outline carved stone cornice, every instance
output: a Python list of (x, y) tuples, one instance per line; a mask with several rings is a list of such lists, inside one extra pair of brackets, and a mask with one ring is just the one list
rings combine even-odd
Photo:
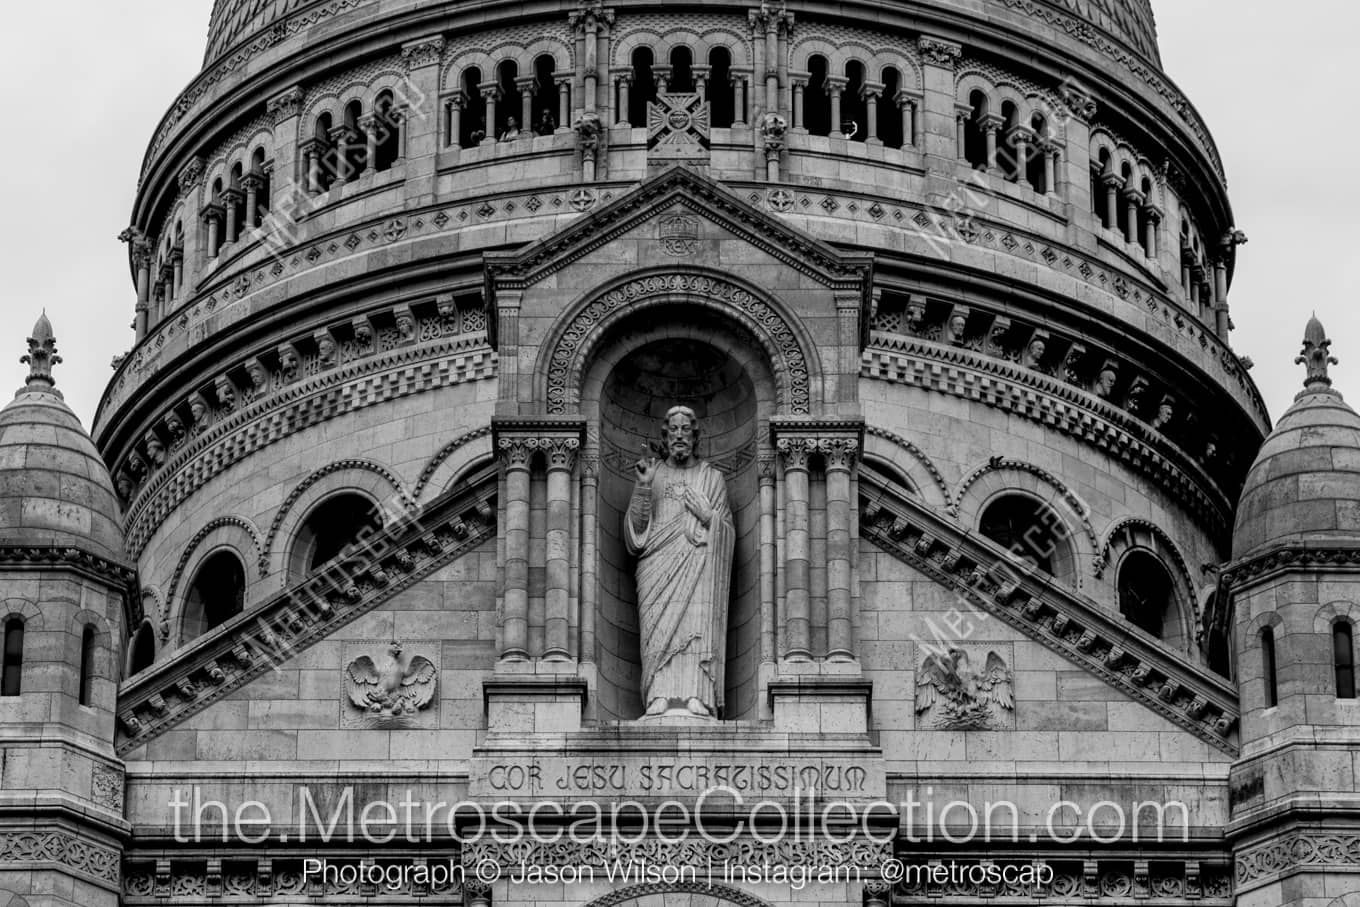
[(115, 890), (120, 878), (121, 853), (113, 848), (66, 831), (26, 830), (0, 831), (0, 871), (19, 871), (24, 875), (37, 868), (54, 865), (93, 881), (102, 888)]
[[(121, 904), (127, 907), (158, 907), (170, 901), (173, 884), (175, 903), (232, 903), (242, 900), (267, 903), (353, 897), (359, 889), (334, 877), (318, 879), (307, 876), (303, 859), (292, 857), (273, 857), (244, 852), (227, 859), (176, 850), (173, 877), (160, 871), (168, 868), (168, 861), (142, 853), (129, 854), (124, 863)], [(379, 890), (384, 903), (452, 907), (469, 903), (455, 876), (449, 878), (447, 859), (458, 859), (456, 845), (448, 856), (435, 857), (416, 847), (404, 854), (389, 844), (382, 858), (344, 848), (328, 848), (325, 856), (336, 866), (364, 863), (383, 873), (388, 865), (394, 867), (390, 884), (383, 883)], [(426, 874), (416, 869), (423, 865), (441, 870)], [(421, 884), (428, 874), (429, 885)]]
[(949, 347), (923, 339), (875, 334), (875, 344), (864, 353), (863, 377), (907, 384), (980, 402), (1027, 418), (1098, 448), (1158, 482), (1189, 510), (1206, 521), (1214, 533), (1228, 529), (1233, 508), (1225, 491), (1188, 455), (1171, 445), (1155, 443), (1143, 423), (1124, 411), (1093, 398), (1090, 394), (1030, 369), (956, 347)]
[(1232, 562), (1221, 570), (1218, 588), (1221, 595), (1238, 592), (1287, 573), (1325, 572), (1330, 573), (1360, 573), (1360, 547), (1292, 544), (1278, 546), (1266, 552)]
[[(482, 339), (465, 335), (414, 346), (396, 348), (279, 388), (242, 407), (223, 408), (213, 415), (213, 423), (180, 449), (140, 488), (126, 509), (125, 525), (129, 554), (138, 558), (161, 521), (176, 507), (210, 479), (251, 454), (311, 426), (334, 419), (349, 412), (402, 397), (495, 375), (496, 358)], [(392, 374), (377, 394), (356, 394), (346, 390), (367, 382), (376, 374)], [(448, 367), (429, 368), (428, 362), (442, 358)], [(221, 386), (234, 393), (229, 383)]]
[(820, 454), (827, 469), (852, 470), (862, 449), (865, 426), (861, 420), (808, 419), (784, 417), (777, 417), (771, 420), (770, 429), (771, 438), (787, 469), (807, 469), (810, 456)]
[(1185, 663), (1179, 654), (1129, 631), (1128, 626), (1093, 601), (1046, 578), (1032, 576), (1036, 568), (999, 554), (990, 546), (889, 485), (864, 474), (861, 478), (861, 534), (963, 597), (970, 603), (1017, 629), (1224, 752), (1238, 754), (1232, 731), (1239, 719), (1236, 691), (1225, 680)]
[(422, 511), (414, 511), (369, 545), (191, 644), (174, 657), (132, 678), (119, 688), (119, 714), (124, 734), (115, 748), (121, 755), (144, 743), (269, 670), (279, 662), (306, 649), (494, 536), (495, 472), (485, 468), (467, 484), (444, 495)]
[(1261, 844), (1243, 849), (1235, 857), (1236, 880), (1238, 893), (1250, 891), (1285, 877), (1307, 872), (1334, 874), (1360, 874), (1360, 834), (1354, 831), (1292, 830)]
[(128, 567), (73, 547), (58, 547), (0, 546), (0, 565), (14, 565), (26, 570), (71, 570), (95, 579), (116, 589), (130, 588), (135, 581), (136, 573)]

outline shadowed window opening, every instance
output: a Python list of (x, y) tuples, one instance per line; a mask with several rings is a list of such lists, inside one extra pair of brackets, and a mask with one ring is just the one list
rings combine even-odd
[(16, 617), (6, 621), (4, 635), (3, 668), (0, 672), (0, 696), (18, 696), (21, 692), (21, 681), (25, 627), (23, 619)]
[(1348, 621), (1343, 620), (1336, 623), (1333, 628), (1333, 648), (1335, 675), (1336, 697), (1343, 699), (1356, 699), (1354, 646), (1352, 624)]
[(1273, 628), (1267, 627), (1262, 630), (1260, 635), (1262, 656), (1262, 664), (1265, 687), (1265, 708), (1272, 708), (1278, 706), (1278, 694), (1275, 640)]
[(185, 606), (184, 629), (184, 641), (188, 641), (225, 623), (244, 610), (245, 572), (241, 560), (232, 550), (221, 550), (210, 555), (198, 570), (190, 587)]

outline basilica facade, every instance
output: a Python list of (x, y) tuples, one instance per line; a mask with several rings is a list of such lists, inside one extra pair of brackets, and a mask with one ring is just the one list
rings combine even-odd
[(60, 398), (59, 323), (39, 320), (28, 343), (29, 382), (0, 414), (0, 748), (0, 907), (295, 905), (915, 907), (931, 904), (1360, 907), (1360, 722), (1353, 625), (1360, 619), (1360, 420), (1330, 383), (1330, 340), (1316, 319), (1305, 327), (1299, 398), (1274, 429), (1245, 360), (1232, 351), (1229, 288), (1241, 244), (1217, 147), (1197, 110), (1162, 71), (1149, 0), (867, 0), (731, 4), (576, 0), (216, 0), (202, 73), (177, 97), (150, 140), (125, 241), (136, 298), (134, 347), (119, 359), (88, 435)]

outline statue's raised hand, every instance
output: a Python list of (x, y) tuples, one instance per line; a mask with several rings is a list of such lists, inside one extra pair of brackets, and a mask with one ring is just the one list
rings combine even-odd
[(659, 462), (657, 458), (644, 456), (635, 464), (635, 468), (637, 475), (637, 481), (640, 486), (646, 487), (650, 487), (655, 476)]

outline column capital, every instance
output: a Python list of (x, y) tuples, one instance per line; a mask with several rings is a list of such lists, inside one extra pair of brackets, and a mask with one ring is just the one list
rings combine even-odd
[(494, 446), (508, 469), (528, 469), (535, 452), (543, 452), (549, 470), (569, 470), (573, 468), (585, 434), (584, 419), (573, 417), (498, 417), (493, 419), (492, 426)]
[(861, 420), (786, 418), (775, 417), (771, 423), (770, 431), (776, 449), (784, 460), (785, 468), (806, 469), (808, 457), (813, 454), (820, 454), (825, 458), (827, 469), (851, 469), (862, 443), (865, 426)]
[(598, 29), (600, 25), (610, 25), (614, 22), (615, 14), (612, 9), (605, 8), (601, 0), (584, 0), (577, 9), (568, 14), (568, 26), (578, 32), (586, 32)]
[(866, 99), (870, 97), (880, 98), (885, 87), (884, 83), (872, 81), (864, 81), (859, 90), (859, 96)]
[(837, 470), (846, 471), (852, 470), (857, 460), (860, 444), (858, 438), (838, 437), (836, 438), (822, 438), (817, 440), (817, 451), (822, 454), (827, 471)]
[(270, 99), (267, 104), (267, 111), (272, 116), (275, 127), (279, 125), (288, 119), (300, 115), (305, 94), (301, 86), (293, 86)]
[(443, 35), (435, 35), (429, 37), (406, 43), (402, 45), (402, 57), (406, 65), (408, 72), (421, 67), (437, 64), (441, 62), (446, 43)]
[(999, 114), (992, 113), (988, 113), (978, 117), (978, 126), (985, 132), (999, 132), (1006, 122)]
[(841, 95), (848, 84), (848, 77), (829, 75), (824, 78), (824, 85), (826, 93), (830, 96)]
[(786, 436), (777, 439), (775, 445), (780, 457), (783, 461), (786, 470), (808, 470), (810, 455), (817, 449), (817, 439), (810, 437)]
[(206, 160), (201, 156), (194, 156), (178, 174), (178, 182), (180, 190), (186, 192), (201, 185), (206, 169)]
[(200, 216), (205, 222), (222, 221), (225, 216), (225, 208), (220, 204), (215, 202), (207, 205), (202, 209)]
[(491, 100), (499, 100), (503, 93), (499, 82), (493, 81), (479, 83), (478, 87), (481, 95), (484, 99)]
[(1112, 170), (1108, 170), (1101, 174), (1101, 182), (1108, 188), (1121, 188), (1125, 183), (1124, 177), (1120, 174)]
[(918, 40), (918, 49), (924, 62), (934, 65), (950, 69), (954, 68), (962, 54), (962, 45), (936, 37), (923, 35)]
[[(915, 105), (919, 104), (921, 100), (921, 96), (906, 89), (899, 89), (893, 96), (892, 100), (896, 103), (899, 108), (910, 105)], [(971, 108), (969, 108), (967, 113), (971, 113)]]
[(515, 85), (521, 92), (533, 89), (537, 82), (537, 75), (529, 75), (527, 76), (520, 76), (516, 78)]

